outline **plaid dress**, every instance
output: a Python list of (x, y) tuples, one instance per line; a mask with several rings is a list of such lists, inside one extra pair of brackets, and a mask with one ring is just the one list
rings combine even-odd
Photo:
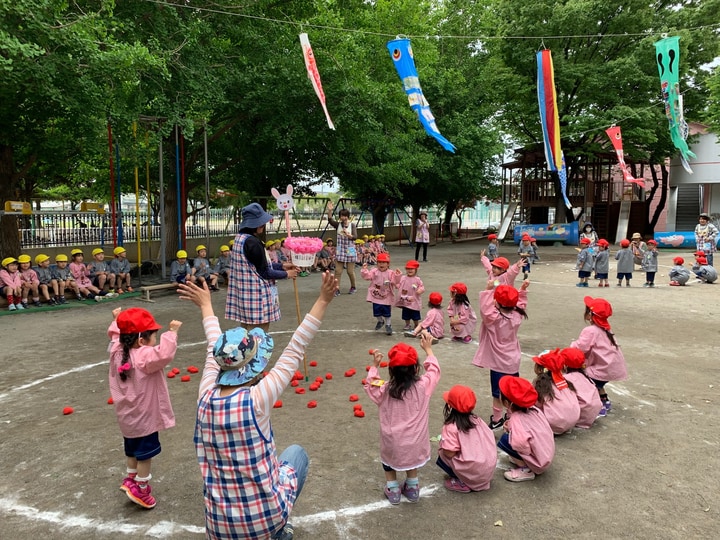
[[(346, 263), (350, 262), (354, 263), (357, 262), (357, 251), (355, 243), (353, 239), (345, 235), (340, 232), (343, 228), (342, 224), (338, 224), (337, 229), (338, 232), (336, 246), (336, 261)], [(353, 235), (356, 235), (354, 224), (350, 223), (349, 222), (348, 227)]]
[(278, 321), (281, 317), (277, 290), (271, 283), (262, 278), (255, 267), (249, 262), (244, 254), (244, 245), (250, 234), (240, 234), (236, 236), (231, 255), (230, 273), (225, 314), (226, 319), (240, 322), (246, 324), (262, 324)]

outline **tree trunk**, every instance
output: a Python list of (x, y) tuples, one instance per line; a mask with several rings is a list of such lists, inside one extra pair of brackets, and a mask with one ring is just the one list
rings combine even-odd
[(445, 213), (444, 220), (442, 226), (442, 236), (451, 237), (452, 233), (452, 226), (451, 228), (452, 217), (457, 206), (459, 202), (458, 200), (450, 200), (446, 205), (445, 209)]
[(372, 209), (373, 219), (373, 226), (375, 234), (384, 234), (384, 227), (387, 214), (385, 202), (382, 201), (375, 204)]
[[(13, 150), (12, 146), (0, 144), (0, 210), (4, 210), (4, 206), (6, 201), (14, 200), (17, 187), (17, 178), (15, 174), (15, 166)], [(21, 248), (19, 236), (17, 216), (13, 215), (3, 215), (0, 219), (0, 254), (3, 258), (10, 256), (16, 257), (20, 254)]]

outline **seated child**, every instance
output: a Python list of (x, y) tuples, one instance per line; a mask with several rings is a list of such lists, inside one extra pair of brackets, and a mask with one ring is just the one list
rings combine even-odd
[(188, 282), (195, 283), (195, 278), (192, 273), (192, 269), (187, 261), (187, 252), (184, 250), (179, 250), (176, 254), (176, 260), (171, 263), (170, 274), (170, 281), (173, 283), (184, 283)]
[(207, 282), (210, 290), (215, 291), (219, 290), (217, 286), (218, 277), (215, 273), (207, 257), (207, 248), (203, 245), (198, 245), (196, 248), (196, 255), (191, 273), (193, 275), (198, 286), (202, 287), (205, 282)]
[(25, 308), (22, 303), (22, 281), (17, 260), (13, 257), (7, 257), (2, 260), (2, 268), (0, 271), (0, 288), (7, 299), (9, 311), (24, 310)]
[(569, 347), (559, 351), (565, 366), (565, 378), (572, 387), (580, 407), (580, 417), (575, 427), (580, 428), (587, 429), (591, 427), (598, 416), (603, 405), (594, 382), (585, 374), (585, 355), (580, 349)]
[(708, 265), (708, 261), (704, 255), (696, 257), (696, 263), (692, 266), (692, 270), (700, 282), (707, 283), (712, 283), (716, 281), (718, 276), (716, 271), (713, 266)]
[(52, 271), (52, 278), (57, 282), (58, 292), (58, 296), (55, 301), (59, 304), (63, 304), (67, 303), (65, 296), (65, 290), (69, 288), (72, 289), (78, 299), (81, 299), (79, 287), (75, 281), (73, 276), (68, 267), (68, 256), (63, 254), (58, 254), (55, 258), (56, 267)]
[(87, 266), (89, 272), (89, 276), (94, 285), (101, 291), (104, 291), (105, 285), (109, 285), (109, 291), (114, 297), (115, 289), (115, 276), (110, 270), (110, 264), (104, 260), (105, 255), (102, 248), (97, 248), (92, 251), (93, 260)]
[(89, 270), (83, 261), (84, 257), (82, 250), (76, 248), (71, 251), (72, 262), (68, 265), (70, 270), (80, 291), (80, 296), (77, 300), (82, 300), (86, 298), (98, 301), (102, 300), (102, 296), (99, 288), (95, 287), (89, 277)]
[(672, 260), (674, 265), (669, 272), (668, 276), (670, 280), (670, 286), (685, 286), (690, 278), (690, 274), (689, 270), (684, 267), (684, 259), (681, 257), (676, 257)]
[(470, 344), (477, 322), (477, 316), (473, 309), (467, 296), (467, 286), (463, 283), (457, 282), (450, 286), (451, 298), (447, 308), (447, 312), (450, 322), (452, 340)]
[(334, 242), (332, 238), (328, 238), (326, 242), (326, 249), (328, 253), (329, 259), (329, 270), (334, 271), (335, 270), (336, 256), (336, 248)]
[[(58, 289), (57, 281), (53, 279), (50, 267), (50, 258), (44, 254), (38, 254), (35, 258), (36, 267), (35, 271), (39, 281), (39, 291), (45, 301), (50, 305), (57, 305)], [(53, 296), (50, 295), (50, 289), (52, 288)]]
[(476, 396), (472, 389), (466, 386), (456, 385), (442, 395), (446, 403), (444, 407), (444, 421), (436, 464), (450, 476), (444, 483), (447, 490), (465, 493), (489, 489), (497, 462), (497, 454), (494, 435), (485, 422), (481, 420), (473, 413), (476, 403)]
[(33, 305), (36, 307), (41, 307), (39, 295), (39, 279), (36, 272), (31, 267), (31, 259), (29, 255), (23, 254), (18, 257), (19, 268), (22, 284), (22, 302), (23, 307), (27, 308), (29, 295), (32, 294)]
[(214, 270), (215, 274), (219, 276), (223, 277), (225, 283), (227, 284), (229, 281), (229, 276), (230, 262), (231, 250), (228, 245), (221, 245), (220, 248), (220, 255), (217, 260)]
[(127, 259), (127, 254), (125, 248), (121, 246), (117, 246), (113, 251), (115, 258), (110, 263), (110, 271), (116, 276), (117, 294), (124, 294), (123, 285), (128, 292), (133, 292), (133, 289), (131, 285), (131, 270), (129, 261)]
[(429, 296), (428, 308), (429, 309), (421, 323), (413, 330), (404, 332), (404, 335), (408, 337), (420, 337), (424, 331), (428, 333), (433, 337), (433, 344), (444, 337), (444, 324), (445, 316), (442, 310), (442, 303), (443, 299), (441, 294), (437, 292), (432, 292)]
[(572, 385), (563, 376), (563, 360), (558, 348), (534, 357), (536, 378), (534, 382), (534, 386), (538, 394), (537, 407), (542, 411), (555, 435), (560, 435), (569, 431), (578, 423), (580, 416), (580, 406)]
[(329, 269), (330, 265), (330, 258), (329, 253), (325, 245), (316, 255), (312, 269), (313, 272), (323, 272)]
[(555, 453), (555, 444), (552, 430), (545, 416), (535, 405), (539, 396), (530, 382), (520, 377), (505, 375), (499, 381), (502, 404), (512, 412), (503, 425), (504, 433), (496, 445), (508, 455), (509, 460), (517, 467), (504, 472), (504, 476), (508, 481), (517, 482), (534, 480), (535, 476), (546, 471), (551, 464)]

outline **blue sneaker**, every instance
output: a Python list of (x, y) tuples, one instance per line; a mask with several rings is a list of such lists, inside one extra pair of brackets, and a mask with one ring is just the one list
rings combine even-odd
[(597, 418), (606, 417), (607, 415), (607, 410), (604, 404), (603, 405), (598, 413)]

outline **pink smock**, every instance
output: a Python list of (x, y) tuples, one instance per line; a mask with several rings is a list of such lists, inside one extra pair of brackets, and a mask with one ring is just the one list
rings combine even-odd
[(472, 420), (473, 427), (467, 432), (460, 431), (454, 423), (447, 424), (443, 426), (439, 448), (457, 453), (448, 460), (440, 456), (443, 461), (454, 471), (458, 478), (474, 491), (488, 490), (497, 464), (497, 449), (494, 435), (485, 422), (473, 415)]
[(596, 419), (599, 412), (602, 407), (602, 403), (596, 386), (588, 378), (584, 373), (575, 371), (576, 372), (569, 372), (564, 374), (565, 379), (574, 385), (576, 397), (580, 407), (580, 417), (575, 427), (587, 429), (591, 427)]
[(538, 406), (545, 416), (554, 434), (560, 435), (572, 429), (577, 423), (580, 417), (580, 407), (575, 394), (568, 387), (560, 390), (553, 383), (554, 398), (543, 403), (538, 402)]
[(506, 428), (509, 433), (509, 442), (512, 447), (535, 474), (540, 474), (546, 471), (552, 463), (555, 451), (555, 445), (553, 432), (544, 414), (537, 407), (531, 407), (525, 412), (516, 410), (512, 412), (505, 424)]
[(578, 348), (585, 354), (586, 360), (585, 373), (593, 380), (606, 381), (619, 381), (627, 379), (627, 369), (624, 356), (620, 348), (613, 345), (605, 330), (592, 323), (582, 330), (577, 340), (571, 343), (570, 347)]
[(361, 277), (365, 280), (370, 281), (366, 299), (369, 302), (382, 305), (388, 305), (392, 306), (394, 302), (393, 287), (393, 271), (389, 270), (382, 271), (377, 268), (361, 268)]
[(393, 274), (393, 285), (396, 287), (395, 306), (409, 309), (417, 311), (421, 311), (421, 297), (425, 290), (422, 280), (416, 276), (412, 276)]
[[(477, 317), (475, 312), (471, 306), (462, 304), (458, 305), (451, 301), (446, 308), (447, 314), (450, 319), (450, 333), (451, 337), (463, 338), (466, 336), (472, 336), (477, 324)], [(453, 322), (452, 317), (457, 315), (459, 318), (457, 322)]]

